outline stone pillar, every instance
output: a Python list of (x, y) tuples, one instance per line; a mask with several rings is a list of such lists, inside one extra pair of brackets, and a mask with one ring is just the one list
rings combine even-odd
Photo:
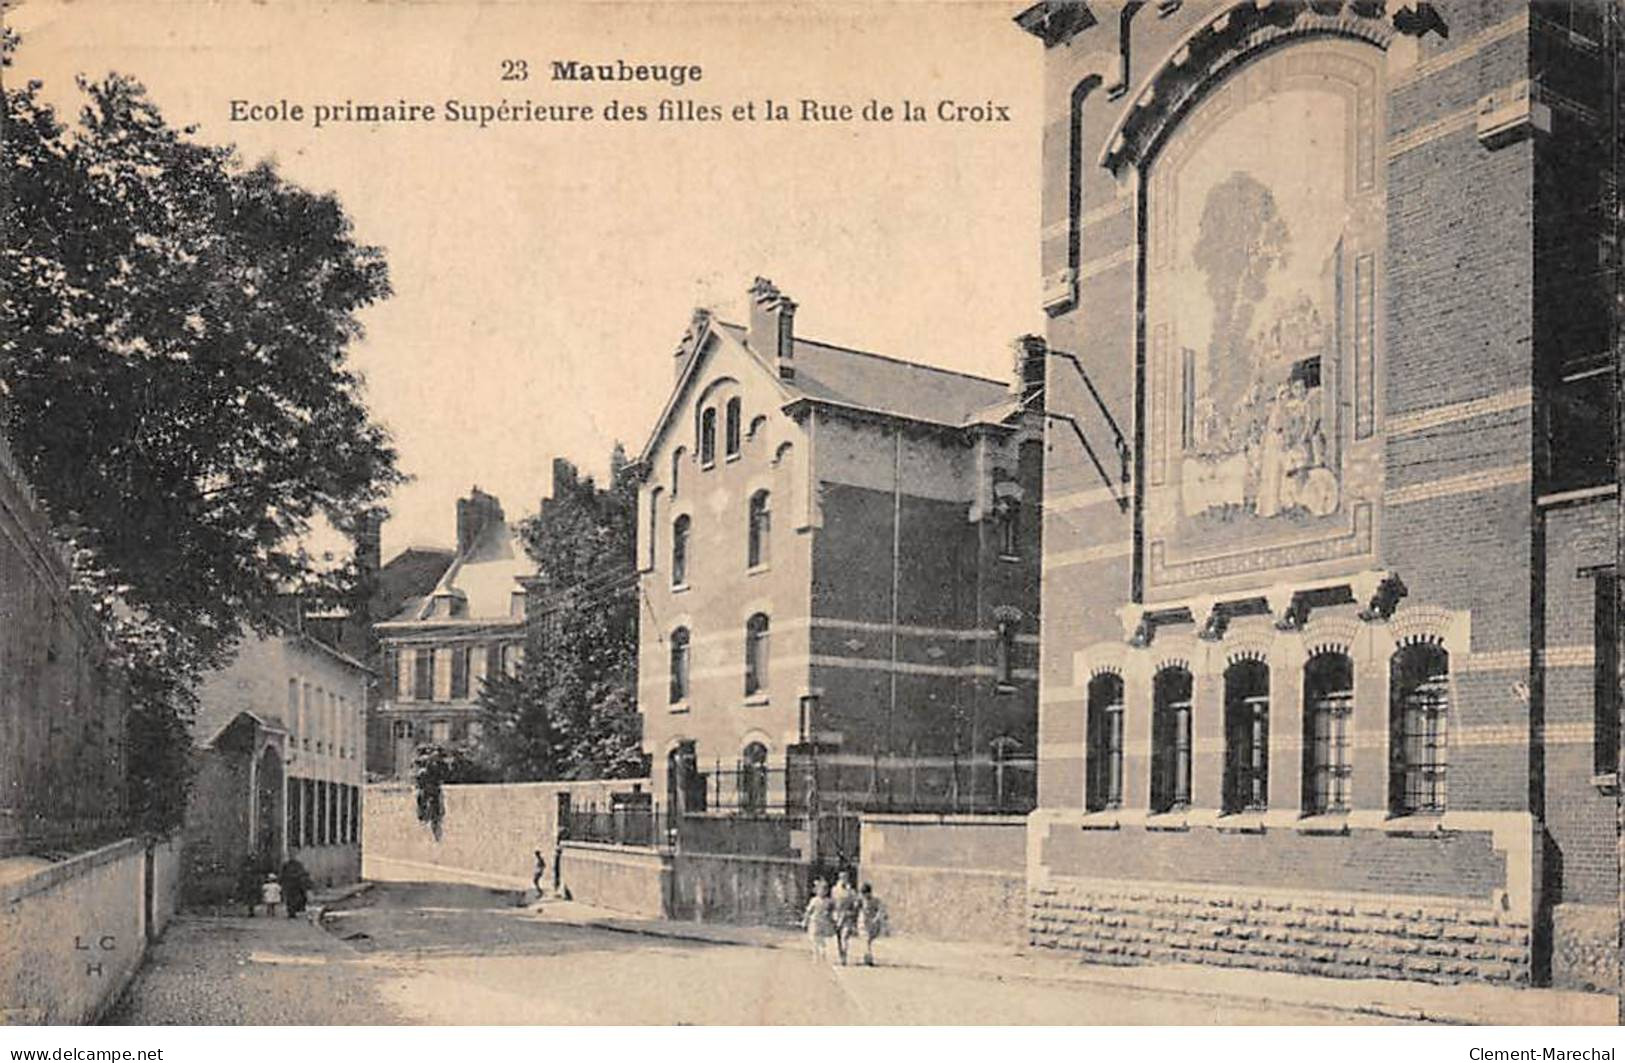
[(1270, 660), (1269, 777), (1268, 803), (1271, 812), (1294, 814), (1302, 810), (1304, 739), (1303, 699), (1306, 652), (1301, 633), (1282, 633), (1274, 642)]
[(1149, 651), (1135, 650), (1128, 654), (1128, 661), (1124, 671), (1124, 716), (1123, 809), (1142, 810), (1149, 809), (1152, 754), (1153, 668)]
[[(1222, 808), (1225, 754), (1224, 711), (1224, 687), (1222, 674), (1214, 667), (1193, 660), (1192, 716), (1191, 720), (1192, 746), (1191, 805), (1192, 809), (1217, 810)], [(1218, 654), (1203, 654), (1214, 657)]]
[(1389, 756), (1389, 671), (1393, 645), (1384, 625), (1364, 624), (1353, 647), (1354, 695), (1351, 809), (1384, 812), (1388, 810)]

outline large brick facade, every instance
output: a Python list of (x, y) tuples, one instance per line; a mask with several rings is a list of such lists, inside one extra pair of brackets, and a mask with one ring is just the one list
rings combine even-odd
[(768, 789), (756, 804), (775, 807), (802, 794), (785, 792), (786, 755), (818, 744), (824, 806), (857, 809), (932, 797), (970, 807), (1031, 807), (1036, 716), (1043, 346), (1031, 338), (1018, 344), (1013, 385), (823, 344), (794, 335), (794, 305), (766, 281), (756, 283), (749, 327), (725, 324), (702, 310), (677, 353), (675, 390), (642, 455), (638, 558), (644, 607), (640, 621), (639, 702), (657, 799), (687, 811), (752, 804), (736, 791), (737, 767), (759, 756)]
[(1018, 20), (1043, 41), (1047, 102), (1042, 253), (1051, 350), (1049, 394), (1052, 423), (1046, 457), (1039, 795), (1028, 842), (1032, 939), (1116, 960), (1171, 958), (1345, 975), (1607, 983), (1597, 908), (1615, 896), (1611, 780), (1600, 767), (1618, 711), (1596, 676), (1603, 615), (1593, 600), (1613, 549), (1603, 310), (1585, 270), (1594, 269), (1605, 72), (1594, 8), (1491, 2), (1402, 5), (1271, 3), (1037, 4)]

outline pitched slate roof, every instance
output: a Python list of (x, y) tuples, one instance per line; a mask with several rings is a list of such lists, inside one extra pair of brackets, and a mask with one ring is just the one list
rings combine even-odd
[[(954, 425), (964, 424), (975, 414), (1009, 399), (1008, 387), (1003, 382), (946, 369), (797, 337), (793, 351), (795, 377), (785, 382), (787, 389), (807, 398), (925, 421)], [(719, 320), (718, 327), (738, 343), (746, 344), (746, 328)]]
[(502, 620), (512, 618), (511, 596), (522, 589), (517, 578), (535, 573), (536, 566), (526, 553), (515, 529), (505, 521), (492, 521), (481, 532), (466, 552), (457, 556), (428, 595), (407, 599), (389, 622), (436, 621), (447, 618), (429, 616), (434, 597), (448, 594), (466, 599), (467, 608), (464, 620)]

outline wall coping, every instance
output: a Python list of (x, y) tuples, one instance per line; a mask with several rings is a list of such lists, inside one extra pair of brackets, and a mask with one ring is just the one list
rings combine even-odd
[(37, 870), (19, 879), (0, 886), (0, 903), (14, 904), (30, 896), (46, 891), (87, 873), (96, 868), (144, 851), (145, 841), (136, 837), (128, 837), (86, 852), (78, 854)]
[(919, 813), (865, 813), (859, 816), (861, 824), (944, 825), (1026, 826), (1028, 814)]

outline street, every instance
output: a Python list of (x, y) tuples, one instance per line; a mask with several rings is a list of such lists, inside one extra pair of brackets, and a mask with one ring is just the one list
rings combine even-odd
[(387, 882), (337, 905), (326, 914), (325, 932), (302, 920), (185, 915), (170, 928), (110, 1021), (125, 1024), (655, 1024), (1319, 1024), (1377, 1020), (1342, 1011), (1192, 997), (1076, 982), (886, 963), (886, 938), (878, 950), (881, 966), (843, 968), (817, 963), (802, 949), (666, 939), (590, 926), (518, 904), (513, 893), (454, 883)]

